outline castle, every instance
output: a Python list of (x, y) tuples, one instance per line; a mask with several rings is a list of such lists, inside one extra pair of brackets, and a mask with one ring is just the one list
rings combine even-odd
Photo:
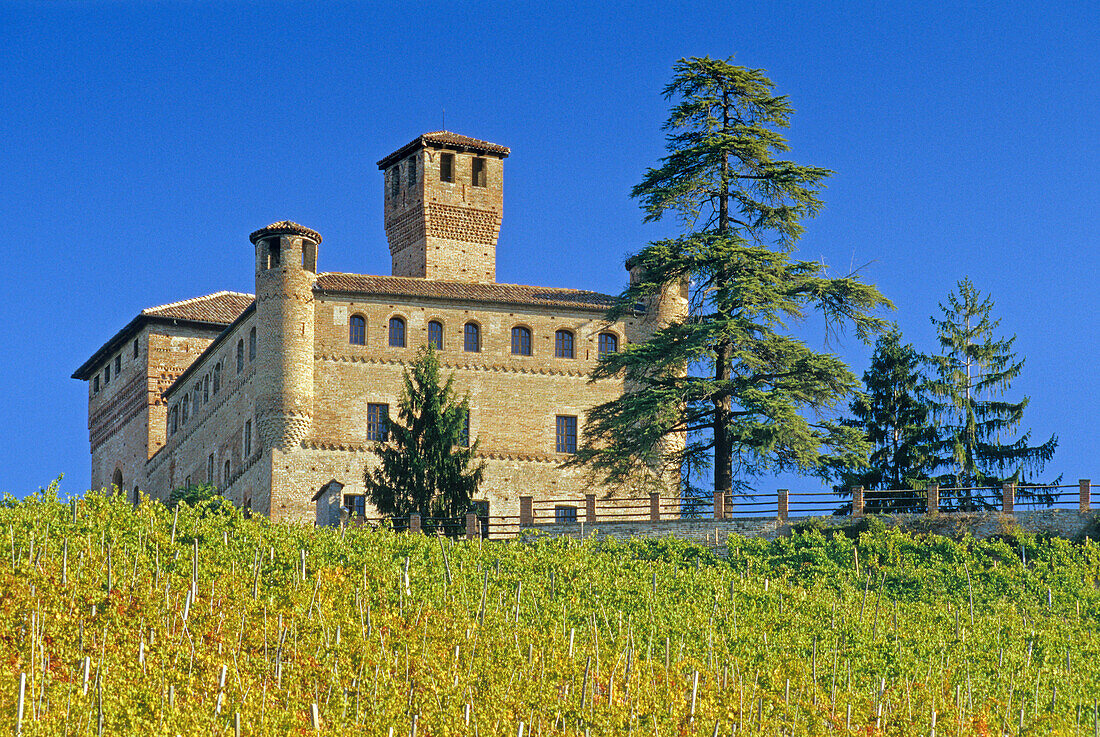
[[(611, 324), (603, 318), (613, 298), (596, 292), (496, 283), (494, 256), (503, 213), (503, 162), (510, 152), (506, 147), (444, 131), (424, 134), (377, 162), (384, 175), (384, 224), (392, 259), (392, 276), (318, 272), (320, 233), (290, 221), (276, 222), (251, 234), (255, 260), (255, 295), (222, 292), (146, 309), (108, 340), (72, 376), (88, 383), (93, 488), (114, 487), (136, 500), (140, 490), (165, 501), (173, 488), (211, 482), (233, 503), (275, 519), (313, 520), (315, 493), (333, 479), (343, 485), (343, 505), (354, 514), (371, 516), (364, 495), (364, 472), (374, 461), (373, 444), (386, 438), (386, 418), (400, 402), (403, 371), (422, 344), (434, 344), (459, 393), (469, 392), (468, 438), (477, 437), (486, 472), (479, 503), (493, 514), (516, 514), (521, 493), (543, 500), (578, 499), (592, 490), (582, 470), (560, 466), (576, 449), (587, 409), (622, 394), (622, 381), (588, 379), (600, 355), (644, 338), (688, 309), (683, 293), (670, 291), (639, 306), (632, 317)], [(675, 473), (668, 472), (669, 493), (675, 494)]]

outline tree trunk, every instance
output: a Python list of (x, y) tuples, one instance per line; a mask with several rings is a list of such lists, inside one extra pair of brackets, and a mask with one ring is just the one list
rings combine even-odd
[[(732, 447), (729, 437), (730, 398), (726, 396), (715, 400), (714, 421), (715, 460), (714, 467), (715, 492), (722, 494), (724, 499), (732, 499)], [(715, 376), (717, 382), (728, 381), (730, 372), (730, 357), (732, 348), (728, 340), (723, 340), (717, 348)]]

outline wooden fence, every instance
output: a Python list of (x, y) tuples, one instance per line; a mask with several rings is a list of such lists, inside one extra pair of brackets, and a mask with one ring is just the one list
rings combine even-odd
[(657, 524), (689, 518), (738, 519), (772, 519), (784, 523), (793, 518), (829, 516), (862, 516), (866, 514), (942, 514), (962, 512), (996, 512), (1012, 514), (1023, 508), (1074, 508), (1083, 515), (1091, 510), (1092, 485), (1089, 479), (1081, 479), (1077, 484), (1040, 486), (1006, 484), (1001, 487), (942, 487), (934, 483), (923, 489), (889, 490), (867, 490), (860, 486), (852, 487), (849, 500), (841, 500), (822, 492), (793, 493), (783, 488), (772, 494), (757, 494), (741, 498), (715, 493), (712, 500), (683, 500), (652, 493), (645, 497), (603, 499), (592, 493), (581, 499), (537, 499), (530, 495), (520, 495), (519, 515), (491, 515), (470, 513), (459, 519), (423, 518), (418, 515), (386, 520), (354, 517), (344, 519), (348, 525), (390, 526), (399, 531), (445, 535), (470, 539), (503, 539), (517, 536), (521, 530), (576, 524), (582, 529), (602, 523), (623, 522), (645, 524)]

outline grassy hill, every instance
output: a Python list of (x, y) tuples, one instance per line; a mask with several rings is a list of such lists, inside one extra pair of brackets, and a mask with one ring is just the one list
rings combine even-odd
[(25, 678), (22, 731), (26, 735), (218, 734), (260, 734), (477, 735), (898, 734), (939, 734), (1092, 734), (1100, 685), (1100, 550), (1093, 544), (1026, 536), (981, 542), (909, 535), (870, 523), (855, 539), (813, 531), (780, 540), (731, 539), (728, 559), (674, 539), (625, 543), (529, 538), (512, 542), (458, 542), (379, 531), (314, 529), (245, 519), (234, 509), (173, 511), (153, 502), (137, 507), (93, 493), (68, 505), (49, 492), (0, 506), (0, 730), (15, 728), (21, 674)]

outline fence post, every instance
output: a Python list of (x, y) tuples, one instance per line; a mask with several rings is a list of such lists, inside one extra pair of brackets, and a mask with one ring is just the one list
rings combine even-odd
[(720, 520), (725, 519), (725, 495), (724, 491), (716, 490), (713, 496), (713, 501), (714, 519)]
[(585, 521), (590, 524), (596, 523), (596, 494), (586, 494), (585, 499), (585, 506), (586, 510), (585, 515)]
[(529, 495), (520, 495), (520, 527), (526, 527), (533, 525), (533, 497)]
[(1079, 479), (1079, 512), (1084, 515), (1090, 511), (1091, 491), (1091, 481), (1088, 479)]
[(929, 485), (926, 490), (927, 494), (927, 514), (932, 515), (938, 514), (939, 510), (939, 484), (934, 483)]
[(1004, 514), (1010, 515), (1014, 513), (1015, 485), (1012, 483), (1004, 483), (1002, 489), (1002, 509)]
[(863, 499), (864, 488), (860, 485), (851, 487), (852, 499), (852, 517), (862, 517), (864, 513), (864, 497)]
[(478, 519), (476, 514), (472, 512), (468, 512), (466, 515), (466, 536), (467, 540), (472, 540), (476, 538), (477, 534), (477, 529)]
[(409, 521), (409, 532), (417, 534), (421, 533), (421, 517), (419, 513), (410, 514)]
[(650, 521), (660, 521), (660, 496), (658, 492), (650, 492)]
[(778, 489), (778, 517), (781, 523), (785, 523), (787, 521), (789, 512), (788, 501), (789, 489)]

